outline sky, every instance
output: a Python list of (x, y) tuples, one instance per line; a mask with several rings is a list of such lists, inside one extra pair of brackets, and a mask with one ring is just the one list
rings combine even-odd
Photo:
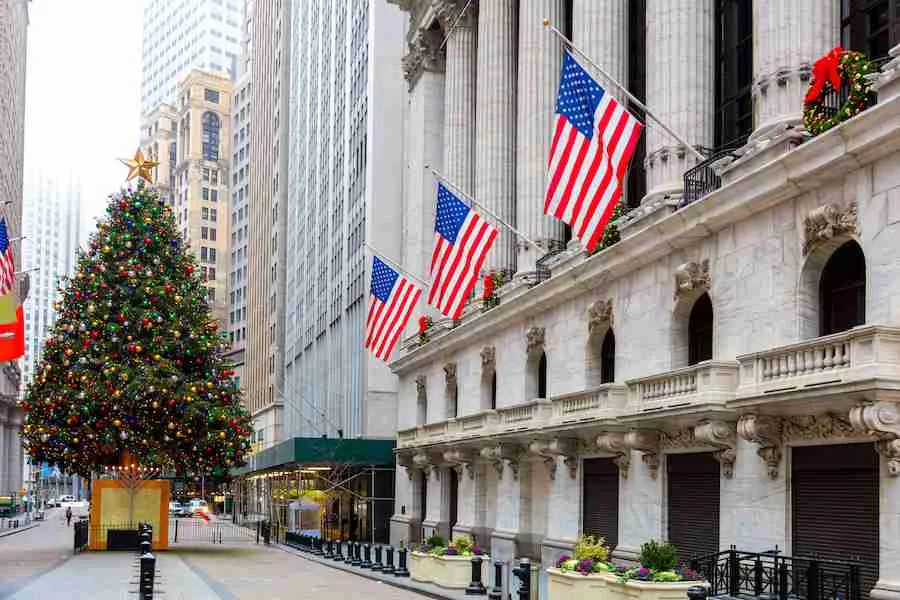
[(108, 196), (124, 183), (127, 168), (117, 160), (132, 156), (138, 147), (140, 119), (141, 18), (144, 0), (32, 0), (29, 4), (29, 15), (26, 87), (25, 172), (39, 170), (67, 180), (70, 172), (81, 182), (83, 205), (82, 233), (93, 230), (95, 217), (103, 214)]

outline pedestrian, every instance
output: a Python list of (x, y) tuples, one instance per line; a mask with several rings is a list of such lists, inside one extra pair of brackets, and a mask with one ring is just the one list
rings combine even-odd
[(72, 517), (72, 513), (71, 506), (68, 506), (65, 515), (66, 516), (67, 526), (70, 526)]

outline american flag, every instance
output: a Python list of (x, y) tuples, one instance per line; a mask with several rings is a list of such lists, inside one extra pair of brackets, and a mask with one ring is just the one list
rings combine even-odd
[(15, 280), (15, 266), (11, 244), (9, 240), (6, 218), (0, 218), (0, 296), (9, 293), (13, 287)]
[(568, 223), (587, 249), (592, 250), (600, 238), (611, 215), (622, 194), (622, 182), (641, 132), (641, 124), (591, 77), (567, 51), (564, 57), (556, 108), (557, 118), (552, 141), (549, 163), (549, 183), (545, 200), (544, 212)]
[(438, 188), (435, 233), (435, 242), (430, 269), (432, 280), (428, 301), (441, 312), (452, 319), (459, 318), (467, 299), (471, 294), (486, 256), (498, 233), (497, 229), (455, 196), (443, 185), (439, 183)]
[(373, 260), (370, 291), (370, 299), (366, 324), (365, 347), (374, 353), (378, 358), (387, 361), (398, 339), (406, 325), (421, 294), (421, 289), (391, 268), (376, 256)]

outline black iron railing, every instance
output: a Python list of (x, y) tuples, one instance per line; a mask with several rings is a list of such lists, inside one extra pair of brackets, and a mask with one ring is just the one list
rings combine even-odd
[(849, 561), (845, 563), (802, 557), (781, 556), (778, 550), (760, 553), (739, 551), (733, 547), (729, 550), (691, 560), (690, 566), (710, 583), (710, 596), (724, 595), (764, 597), (781, 600), (862, 600), (860, 565)]
[[(820, 98), (821, 109), (829, 118), (835, 115), (846, 103), (850, 95), (851, 89), (851, 85), (849, 81), (845, 80), (842, 84), (839, 89), (835, 90), (831, 85), (826, 85), (825, 90)], [(881, 68), (890, 58), (889, 56), (871, 60), (874, 67), (874, 72), (878, 72)], [(874, 91), (870, 91), (867, 97), (864, 110), (873, 106), (877, 103), (877, 95)]]
[(678, 208), (686, 206), (699, 200), (710, 193), (721, 187), (721, 179), (711, 165), (728, 156), (733, 155), (739, 146), (732, 146), (712, 152), (705, 160), (685, 172), (683, 176), (684, 193)]
[(87, 547), (89, 540), (89, 522), (86, 520), (81, 520), (74, 523), (74, 552), (77, 553)]

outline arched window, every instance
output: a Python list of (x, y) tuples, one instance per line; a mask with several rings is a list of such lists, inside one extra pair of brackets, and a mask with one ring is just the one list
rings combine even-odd
[(848, 330), (865, 322), (865, 296), (866, 274), (865, 258), (861, 248), (855, 241), (849, 241), (838, 248), (832, 255), (824, 267), (820, 281), (819, 293), (820, 297), (820, 336)]
[(705, 293), (695, 301), (689, 318), (688, 329), (688, 364), (693, 365), (712, 358), (713, 350), (713, 309), (709, 295)]
[(615, 382), (615, 337), (612, 329), (610, 328), (604, 337), (602, 344), (600, 355), (600, 361), (601, 371), (600, 384)]
[(202, 139), (203, 159), (211, 161), (218, 160), (219, 154), (219, 149), (220, 119), (215, 113), (207, 112), (202, 115)]
[(538, 363), (537, 376), (537, 398), (547, 398), (547, 364), (546, 353), (542, 352)]

